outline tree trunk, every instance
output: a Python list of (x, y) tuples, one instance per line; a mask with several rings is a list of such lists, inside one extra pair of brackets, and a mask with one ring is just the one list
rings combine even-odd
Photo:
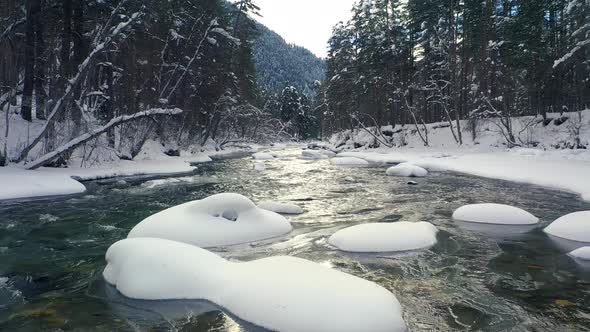
[(34, 87), (35, 55), (35, 22), (37, 17), (38, 7), (38, 0), (26, 0), (26, 18), (25, 31), (26, 35), (25, 40), (25, 52), (24, 61), (25, 65), (24, 82), (21, 109), (21, 115), (24, 120), (28, 121), (32, 121), (32, 99)]
[[(37, 119), (46, 119), (46, 110), (45, 103), (46, 99), (45, 84), (46, 75), (45, 74), (46, 69), (45, 50), (45, 44), (43, 30), (44, 32), (44, 21), (43, 23), (40, 15), (36, 20), (35, 31), (35, 72), (35, 86), (36, 108), (36, 115)], [(36, 0), (41, 1), (43, 0)]]

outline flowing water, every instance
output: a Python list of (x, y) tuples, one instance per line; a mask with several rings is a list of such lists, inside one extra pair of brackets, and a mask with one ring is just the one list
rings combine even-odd
[[(533, 186), (447, 173), (433, 173), (410, 186), (407, 179), (385, 177), (385, 166), (365, 168), (333, 167), (327, 160), (309, 161), (297, 159), (300, 150), (293, 148), (282, 151), (288, 157), (267, 162), (267, 171), (254, 171), (251, 158), (224, 160), (200, 166), (194, 173), (167, 179), (136, 178), (85, 183), (89, 190), (85, 195), (33, 201), (0, 202), (0, 331), (168, 331), (251, 331), (260, 329), (211, 304), (198, 301), (133, 301), (124, 298), (102, 280), (101, 273), (105, 265), (104, 254), (111, 244), (126, 237), (127, 232), (145, 217), (171, 206), (223, 192), (241, 193), (256, 201), (275, 200), (295, 203), (305, 208), (305, 214), (291, 218), (295, 230), (284, 237), (259, 243), (212, 249), (229, 260), (246, 261), (274, 255), (290, 255), (308, 259), (380, 284), (395, 293), (404, 307), (404, 317), (412, 331), (444, 331), (467, 330), (497, 331), (590, 331), (590, 268), (579, 265), (564, 254), (570, 247), (546, 236), (540, 227), (567, 213), (590, 209), (590, 204), (583, 202), (576, 195)], [(395, 222), (399, 220), (432, 222), (441, 230), (438, 244), (429, 250), (402, 254), (350, 254), (333, 249), (327, 243), (327, 237), (342, 228), (366, 222)], [(476, 227), (451, 221), (452, 211), (462, 205), (482, 202), (504, 203), (521, 207), (540, 217), (544, 224), (538, 228)]]

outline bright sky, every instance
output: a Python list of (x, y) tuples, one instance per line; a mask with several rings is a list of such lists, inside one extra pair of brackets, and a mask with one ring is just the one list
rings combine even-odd
[(355, 0), (256, 0), (255, 2), (261, 9), (261, 14), (264, 16), (255, 18), (271, 29), (279, 34), (288, 42), (307, 48), (320, 57), (325, 57), (327, 53), (327, 43), (331, 35), (333, 26), (339, 22), (348, 20), (351, 16), (351, 10)]

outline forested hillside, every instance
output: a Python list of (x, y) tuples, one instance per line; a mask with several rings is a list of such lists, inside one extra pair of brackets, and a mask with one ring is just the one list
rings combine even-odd
[(272, 93), (279, 93), (287, 85), (291, 85), (295, 87), (300, 91), (308, 95), (314, 94), (314, 83), (317, 81), (323, 81), (325, 74), (325, 62), (306, 49), (295, 45), (289, 44), (279, 35), (273, 31), (262, 25), (258, 24), (258, 36), (254, 44), (255, 55), (258, 83), (261, 88)]
[[(548, 112), (575, 112), (583, 110), (590, 102), (590, 2), (586, 0), (485, 0), (449, 1), (427, 0), (359, 0), (354, 7), (352, 20), (335, 26), (330, 43), (327, 82), (324, 86), (321, 104), (326, 116), (324, 126), (328, 131), (374, 126), (412, 124), (427, 146), (428, 139), (427, 123), (445, 122), (459, 145), (464, 139), (460, 119), (469, 120), (470, 135), (476, 137), (479, 120), (488, 119), (497, 124), (498, 132), (505, 137), (508, 145), (519, 145), (512, 123), (514, 117), (524, 115), (538, 115), (537, 121), (552, 122), (547, 117)], [(570, 117), (570, 126), (579, 132), (580, 115)]]

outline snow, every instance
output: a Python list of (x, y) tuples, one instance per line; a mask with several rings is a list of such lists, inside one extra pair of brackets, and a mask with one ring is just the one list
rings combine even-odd
[(256, 171), (262, 172), (266, 170), (266, 168), (265, 164), (261, 163), (256, 163), (253, 165), (253, 169)]
[(208, 155), (204, 153), (200, 153), (190, 154), (181, 153), (181, 157), (187, 162), (193, 164), (204, 163), (208, 163), (213, 161), (211, 157)]
[(487, 204), (476, 204), (464, 206), (456, 210), (453, 214), (453, 219), (460, 221), (489, 224), (506, 225), (533, 225), (538, 223), (539, 219), (530, 213), (519, 208), (507, 205), (485, 203)]
[(408, 163), (403, 163), (396, 166), (390, 167), (386, 172), (387, 176), (410, 177), (423, 177), (427, 175), (428, 171), (421, 167)]
[(308, 150), (303, 150), (302, 153), (301, 159), (312, 160), (317, 160), (328, 159), (328, 156), (325, 155), (319, 152)]
[(278, 331), (376, 331), (400, 332), (407, 330), (402, 317), (402, 308), (395, 295), (379, 285), (307, 260), (293, 257), (273, 257), (242, 263), (230, 262), (206, 250), (182, 243), (161, 239), (139, 238), (120, 241), (109, 248), (106, 255), (108, 264), (103, 273), (105, 280), (128, 298), (147, 300), (206, 300), (226, 309), (238, 317), (267, 329)]
[(578, 249), (577, 249), (568, 254), (570, 255), (569, 256), (586, 261), (590, 261), (590, 247), (583, 247)]
[(330, 160), (333, 165), (340, 166), (351, 166), (364, 167), (369, 166), (369, 162), (365, 160), (359, 158), (351, 157), (338, 157)]
[(363, 224), (343, 229), (337, 232), (328, 239), (329, 243), (339, 249), (348, 252), (395, 252), (410, 251), (428, 248), (436, 244), (437, 240), (436, 236), (438, 231), (434, 225), (426, 222), (398, 222), (394, 223), (375, 223)]
[(82, 184), (66, 175), (58, 174), (51, 174), (40, 171), (28, 171), (16, 168), (8, 167), (4, 167), (0, 169), (0, 200), (18, 199), (25, 198), (78, 194), (86, 191), (86, 187)]
[(271, 160), (275, 158), (273, 154), (269, 153), (257, 152), (259, 153), (255, 153), (251, 156), (256, 160)]
[(590, 211), (582, 211), (569, 214), (558, 219), (545, 228), (545, 233), (560, 238), (573, 241), (588, 243), (590, 243)]
[(292, 226), (284, 217), (276, 213), (259, 208), (250, 200), (242, 195), (227, 193), (214, 195), (204, 199), (190, 202), (164, 210), (145, 219), (131, 230), (128, 238), (147, 237), (162, 238), (186, 243), (201, 247), (210, 247), (240, 244), (264, 240), (277, 237), (291, 232)]
[(327, 156), (328, 157), (333, 157), (337, 156), (337, 153), (329, 150), (322, 150), (319, 152)]
[(259, 203), (258, 207), (262, 209), (282, 214), (303, 214), (304, 210), (300, 207), (298, 205), (278, 202), (270, 201)]

